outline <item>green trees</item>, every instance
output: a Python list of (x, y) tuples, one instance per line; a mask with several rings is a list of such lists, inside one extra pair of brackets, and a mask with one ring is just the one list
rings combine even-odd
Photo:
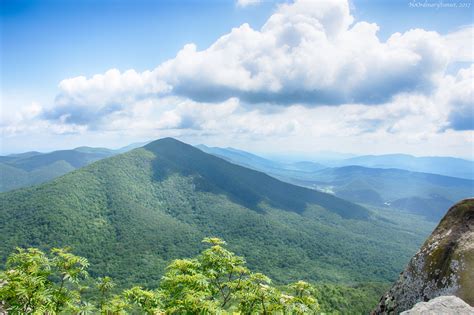
[(217, 238), (205, 238), (203, 242), (211, 245), (194, 259), (176, 260), (169, 265), (160, 287), (165, 309), (172, 313), (190, 312), (195, 313), (219, 313), (225, 311), (237, 312), (246, 314), (255, 313), (267, 314), (276, 312), (285, 313), (316, 312), (319, 308), (316, 299), (308, 295), (315, 293), (310, 285), (301, 281), (287, 288), (291, 290), (296, 288), (294, 296), (288, 291), (271, 286), (271, 280), (263, 274), (251, 272), (247, 267), (244, 259), (227, 250), (224, 246), (225, 242)]
[(84, 258), (69, 253), (67, 249), (52, 249), (50, 257), (39, 250), (34, 248), (24, 249), (18, 248), (16, 252), (7, 259), (6, 270), (0, 273), (0, 300), (6, 303), (10, 313), (15, 314), (38, 313), (57, 313), (63, 311), (77, 311), (80, 304), (81, 288), (79, 282), (87, 276), (88, 261)]
[[(200, 252), (202, 246), (196, 246), (205, 236), (218, 235), (229, 242), (229, 248), (247, 259), (247, 267), (265, 274), (277, 283), (289, 283), (299, 279), (317, 282), (357, 283), (371, 281), (386, 281), (391, 283), (433, 227), (422, 224), (413, 224), (414, 218), (389, 212), (383, 213), (375, 209), (370, 220), (348, 220), (331, 211), (332, 207), (343, 207), (344, 203), (327, 204), (328, 209), (303, 197), (304, 189), (296, 187), (286, 191), (286, 185), (259, 173), (241, 168), (188, 147), (179, 149), (162, 142), (160, 148), (140, 149), (100, 161), (45, 184), (0, 194), (0, 262), (6, 261), (7, 256), (16, 246), (45, 248), (71, 246), (76, 254), (87, 257), (91, 264), (89, 272), (95, 275), (107, 275), (113, 278), (119, 288), (128, 287), (131, 283), (156, 288), (170, 261), (183, 257), (193, 257)], [(352, 213), (354, 205), (347, 205), (346, 210)], [(294, 209), (305, 209), (301, 212), (290, 211), (294, 204)], [(219, 169), (218, 175), (213, 171)]]
[[(61, 313), (84, 314), (98, 313), (107, 314), (141, 313), (152, 314), (218, 314), (231, 313), (252, 314), (256, 313), (267, 314), (273, 313), (290, 314), (315, 313), (320, 310), (316, 299), (317, 291), (308, 283), (301, 281), (283, 288), (273, 287), (268, 277), (260, 273), (253, 273), (246, 266), (245, 260), (226, 249), (224, 241), (218, 238), (206, 238), (202, 241), (210, 246), (195, 258), (174, 260), (168, 267), (159, 287), (155, 290), (149, 290), (136, 286), (112, 295), (115, 285), (110, 277), (104, 277), (93, 281), (87, 274), (88, 260), (75, 255), (67, 249), (52, 249), (48, 255), (35, 248), (19, 249), (8, 258), (5, 270), (0, 272), (0, 301), (4, 302), (9, 314), (57, 314)], [(88, 300), (84, 296), (92, 296)]]

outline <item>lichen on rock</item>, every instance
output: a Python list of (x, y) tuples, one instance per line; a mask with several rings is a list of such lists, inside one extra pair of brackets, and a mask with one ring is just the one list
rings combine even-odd
[(474, 302), (474, 256), (474, 199), (466, 199), (450, 208), (437, 227), (410, 261), (407, 266), (391, 289), (382, 297), (374, 313), (379, 314), (397, 314), (412, 307), (419, 302), (428, 301), (439, 296), (453, 295), (459, 297), (472, 306)]

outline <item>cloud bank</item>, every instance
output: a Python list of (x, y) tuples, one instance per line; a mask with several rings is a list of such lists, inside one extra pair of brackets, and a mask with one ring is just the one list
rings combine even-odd
[[(381, 42), (377, 36), (378, 27), (375, 23), (360, 22), (354, 23), (347, 1), (338, 0), (300, 1), (290, 4), (281, 5), (260, 30), (254, 30), (246, 23), (223, 36), (205, 50), (198, 50), (194, 44), (189, 44), (179, 51), (174, 59), (165, 62), (152, 71), (139, 74), (132, 70), (121, 74), (115, 69), (88, 79), (81, 77), (65, 80), (60, 83), (61, 92), (57, 99), (58, 106), (70, 103), (80, 105), (85, 102), (95, 104), (106, 98), (109, 104), (129, 97), (131, 92), (139, 96), (167, 91), (200, 102), (222, 102), (234, 96), (247, 103), (270, 103), (284, 106), (300, 103), (306, 106), (333, 105), (352, 103), (376, 104), (387, 101), (397, 93), (413, 91), (429, 91), (433, 86), (434, 80), (444, 73), (449, 57), (449, 50), (442, 37), (437, 33), (416, 29), (403, 33), (395, 33), (385, 42)], [(451, 36), (452, 41), (463, 34)]]
[(207, 49), (200, 51), (192, 44), (186, 45), (173, 60), (167, 61), (156, 69), (158, 75), (171, 85), (174, 93), (197, 101), (208, 102), (219, 102), (234, 96), (248, 103), (269, 103), (280, 105), (304, 104), (310, 106), (356, 103), (374, 104), (387, 101), (397, 93), (411, 91), (430, 91), (435, 79), (444, 73), (450, 53), (443, 44), (442, 38), (439, 34), (418, 29), (394, 34), (384, 43), (377, 38), (378, 25), (365, 22), (354, 23), (346, 1), (299, 1), (293, 4), (280, 6), (259, 31), (245, 24), (223, 36)]
[[(333, 136), (338, 137), (396, 137), (421, 142), (455, 133), (473, 130), (473, 49), (466, 42), (472, 42), (474, 28), (469, 26), (447, 35), (421, 29), (413, 29), (403, 33), (394, 33), (385, 41), (379, 40), (377, 24), (364, 21), (355, 21), (346, 0), (298, 0), (293, 3), (279, 5), (259, 31), (246, 24), (235, 28), (205, 49), (200, 50), (192, 43), (184, 46), (175, 57), (159, 65), (154, 70), (141, 72), (130, 70), (124, 72), (114, 69), (90, 77), (76, 77), (60, 81), (58, 94), (52, 106), (36, 106), (27, 114), (19, 114), (2, 124), (3, 133), (25, 132), (37, 125), (61, 133), (68, 133), (103, 130), (110, 131), (126, 130), (151, 134), (157, 130), (178, 130), (210, 135), (227, 133), (239, 136), (254, 137), (292, 136), (304, 138)], [(453, 74), (446, 72), (450, 66), (461, 64), (460, 70)], [(238, 1), (239, 6), (251, 5), (255, 1)]]

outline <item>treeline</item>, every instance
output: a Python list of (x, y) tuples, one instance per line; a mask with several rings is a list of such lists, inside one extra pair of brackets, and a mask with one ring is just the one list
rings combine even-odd
[[(225, 248), (225, 242), (218, 238), (207, 238), (202, 241), (209, 246), (193, 259), (177, 259), (169, 264), (158, 288), (153, 291), (137, 286), (121, 291), (115, 290), (115, 284), (110, 277), (91, 279), (87, 271), (89, 264), (86, 258), (74, 255), (66, 248), (54, 248), (47, 254), (35, 248), (21, 249), (10, 255), (3, 271), (0, 272), (0, 300), (9, 314), (125, 314), (129, 313), (152, 314), (222, 314), (229, 313), (252, 314), (304, 314), (349, 312), (351, 307), (350, 302), (344, 300), (345, 292), (332, 285), (322, 285), (316, 287), (302, 280), (286, 286), (273, 286), (270, 278), (260, 273), (255, 273), (249, 270), (244, 259)], [(364, 302), (364, 296), (355, 294), (352, 298), (360, 299), (359, 304)], [(356, 308), (364, 307), (355, 303), (352, 312), (364, 311)]]

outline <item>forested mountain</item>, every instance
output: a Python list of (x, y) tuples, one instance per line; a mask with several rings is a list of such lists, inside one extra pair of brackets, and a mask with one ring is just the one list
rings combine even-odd
[(33, 152), (29, 152), (4, 156), (0, 156), (0, 191), (6, 191), (42, 183), (50, 180), (101, 159), (117, 154), (122, 153), (137, 147), (137, 145), (132, 145), (116, 150), (104, 148), (80, 147), (69, 150), (60, 150), (47, 153)]
[(158, 288), (151, 289), (138, 285), (124, 289), (116, 286), (114, 280), (108, 276), (96, 278), (90, 277), (88, 273), (89, 264), (87, 258), (75, 255), (67, 248), (56, 248), (47, 253), (35, 248), (17, 248), (8, 258), (4, 268), (0, 267), (0, 313), (22, 314), (212, 314), (366, 314), (371, 311), (382, 292), (384, 286), (377, 283), (353, 286), (322, 283), (316, 285), (303, 281), (298, 281), (290, 284), (275, 286), (270, 278), (261, 273), (256, 273), (246, 267), (245, 257), (240, 257), (225, 248), (226, 242), (218, 238), (206, 238), (201, 242), (208, 246), (197, 257), (173, 260), (167, 267)]
[[(437, 221), (442, 217), (449, 206), (457, 201), (474, 195), (474, 180), (446, 176), (435, 174), (416, 172), (399, 169), (373, 168), (358, 166), (328, 167), (324, 168), (319, 164), (310, 162), (288, 163), (274, 162), (246, 152), (227, 148), (212, 148), (200, 146), (199, 148), (217, 156), (221, 156), (234, 163), (262, 171), (281, 180), (298, 185), (311, 188), (330, 193), (353, 202), (380, 207), (385, 207), (396, 210), (402, 210), (426, 216), (430, 220)], [(238, 156), (235, 152), (239, 152)]]
[(346, 283), (393, 280), (430, 230), (419, 219), (412, 227), (412, 219), (400, 224), (393, 218), (327, 194), (282, 182), (262, 173), (239, 166), (205, 153), (191, 146), (168, 137), (151, 143), (142, 148), (101, 160), (44, 184), (0, 194), (0, 253), (3, 260), (17, 246), (33, 246), (41, 248), (70, 245), (75, 252), (91, 259), (92, 275), (112, 275), (119, 283), (156, 285), (167, 262), (174, 258), (194, 255), (201, 249), (195, 245), (205, 236), (217, 236), (228, 240), (232, 250), (248, 258), (250, 267), (269, 275), (278, 282), (289, 282), (296, 279), (335, 281)]

